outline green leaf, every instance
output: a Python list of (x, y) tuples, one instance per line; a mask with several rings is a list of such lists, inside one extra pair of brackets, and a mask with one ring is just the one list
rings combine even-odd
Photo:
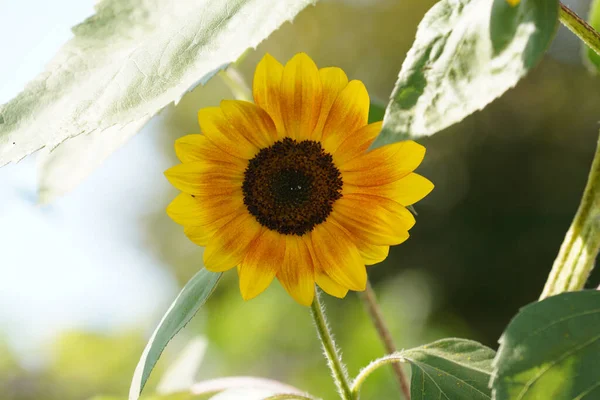
[(368, 119), (368, 124), (380, 121), (382, 121), (385, 113), (385, 105), (378, 102), (371, 102), (369, 110)]
[(560, 400), (565, 399), (590, 400), (600, 398), (600, 292), (591, 290), (561, 294), (524, 307), (509, 324), (500, 340), (500, 345), (494, 365), (495, 367), (492, 385), (495, 400), (519, 399), (524, 400), (545, 399)]
[[(586, 46), (584, 56), (584, 64), (588, 65), (589, 69), (596, 73), (600, 71), (600, 56), (595, 51), (590, 48)], [(593, 0), (592, 2), (588, 19), (589, 24), (596, 30), (600, 30), (600, 0)]]
[(411, 399), (416, 400), (442, 399), (453, 400), (459, 399), (480, 400), (491, 398), (491, 391), (488, 387), (492, 370), (492, 363), (495, 353), (492, 349), (470, 340), (452, 338), (440, 340), (427, 345), (412, 349), (401, 351), (400, 355), (411, 363)]
[[(44, 204), (49, 203), (73, 189), (85, 179), (97, 168), (114, 152), (122, 146), (130, 137), (126, 135), (119, 129), (110, 128), (104, 131), (80, 136), (67, 140), (50, 152), (43, 150), (38, 156), (38, 202)], [(217, 105), (221, 99), (232, 96), (232, 92), (222, 79), (215, 78), (208, 82), (200, 89), (187, 94), (176, 106), (167, 106), (163, 111), (162, 118), (151, 128), (163, 131), (192, 133), (194, 128), (199, 131), (196, 119), (197, 109)], [(187, 121), (193, 121), (193, 124), (186, 124)], [(217, 76), (222, 76), (222, 70)], [(139, 126), (143, 125), (145, 120)]]
[(373, 148), (402, 140), (431, 135), (463, 119), (472, 113), (481, 109), (515, 85), (535, 64), (543, 55), (557, 28), (559, 8), (559, 0), (522, 0), (519, 5), (512, 7), (504, 0), (442, 0), (431, 8), (419, 25), (414, 43), (403, 64), (386, 113), (382, 132), (373, 144)]
[(96, 14), (73, 29), (75, 37), (65, 44), (46, 69), (14, 99), (0, 107), (0, 165), (18, 161), (29, 154), (44, 147), (53, 148), (65, 140), (79, 135), (114, 130), (114, 136), (132, 136), (146, 120), (168, 104), (179, 99), (186, 90), (206, 81), (221, 68), (235, 60), (249, 47), (254, 47), (284, 22), (291, 19), (306, 6), (316, 0), (234, 0), (222, 1), (200, 0), (102, 0), (97, 6)]
[(189, 281), (179, 294), (163, 317), (150, 339), (143, 352), (134, 374), (130, 389), (129, 400), (137, 400), (151, 372), (167, 344), (192, 318), (212, 293), (223, 273), (213, 273), (206, 270), (202, 269)]

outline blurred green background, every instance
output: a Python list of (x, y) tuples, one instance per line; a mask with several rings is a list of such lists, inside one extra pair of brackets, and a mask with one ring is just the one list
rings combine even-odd
[[(428, 153), (419, 171), (435, 183), (435, 192), (415, 206), (419, 214), (409, 241), (393, 249), (388, 260), (368, 270), (399, 349), (407, 348), (450, 336), (474, 339), (496, 349), (498, 337), (518, 308), (537, 299), (578, 204), (597, 140), (600, 103), (600, 81), (581, 65), (579, 44), (562, 28), (547, 57), (525, 79), (490, 106), (432, 138), (423, 140)], [(148, 393), (188, 340), (199, 335), (207, 337), (208, 349), (198, 375), (199, 380), (232, 375), (251, 375), (277, 379), (329, 400), (335, 392), (307, 309), (293, 302), (276, 283), (256, 299), (245, 303), (238, 293), (236, 273), (226, 275), (202, 311), (168, 348), (149, 385)], [(255, 50), (249, 51), (236, 67), (249, 83), (256, 63), (267, 51), (283, 62), (299, 51), (305, 51), (321, 66), (341, 66), (351, 78), (364, 81), (374, 102), (386, 103), (420, 18), (436, 1), (339, 0), (324, 1), (303, 11), (294, 22), (283, 26)], [(67, 326), (39, 349), (43, 356), (24, 362), (19, 350), (8, 344), (0, 344), (0, 400), (79, 400), (102, 394), (125, 399), (132, 373), (151, 330), (167, 307), (166, 303), (148, 321), (119, 329), (72, 329)], [(196, 272), (201, 262), (201, 250), (187, 241), (180, 228), (167, 218), (163, 210), (176, 193), (159, 174), (150, 178), (160, 187), (143, 218), (125, 222), (138, 225), (143, 251), (167, 267), (181, 286)], [(141, 132), (154, 142), (153, 149), (172, 164), (178, 163), (172, 150), (175, 138), (197, 131), (196, 110), (233, 96), (219, 76), (204, 87), (198, 88), (154, 118), (151, 133)], [(326, 297), (331, 323), (351, 375), (384, 351), (355, 294), (351, 293), (343, 301)], [(363, 399), (399, 399), (391, 368), (382, 368), (364, 384)], [(581, 13), (590, 2), (572, 2)], [(135, 188), (123, 194), (123, 200), (134, 197)], [(123, 151), (140, 143), (137, 137)], [(597, 273), (589, 282), (598, 286)], [(36, 296), (23, 288), (23, 296)]]

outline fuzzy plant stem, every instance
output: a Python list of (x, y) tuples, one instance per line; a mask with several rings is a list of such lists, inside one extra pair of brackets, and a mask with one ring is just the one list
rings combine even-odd
[(316, 289), (315, 297), (311, 307), (311, 312), (326, 359), (341, 398), (344, 400), (354, 400), (350, 387), (349, 379), (346, 368), (342, 361), (340, 352), (336, 346), (325, 316), (325, 310), (320, 298), (320, 294), (318, 289)]
[(581, 18), (574, 12), (562, 3), (560, 5), (560, 12), (559, 16), (560, 22), (577, 36), (588, 46), (598, 54), (600, 55), (600, 34), (584, 20)]
[[(370, 318), (377, 332), (385, 347), (386, 353), (391, 354), (396, 353), (396, 348), (389, 330), (385, 322), (380, 308), (377, 302), (376, 296), (371, 284), (368, 280), (365, 292), (358, 293)], [(406, 400), (410, 400), (410, 389), (408, 380), (399, 362), (390, 364), (393, 368), (401, 390)]]
[(594, 266), (596, 257), (600, 249), (600, 143), (599, 141), (579, 208), (562, 244), (543, 291), (540, 300), (564, 292), (582, 290), (589, 275)]

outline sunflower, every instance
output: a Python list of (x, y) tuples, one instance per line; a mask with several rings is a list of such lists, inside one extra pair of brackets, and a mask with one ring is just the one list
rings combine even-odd
[(331, 296), (344, 297), (349, 290), (361, 291), (365, 289), (367, 278), (365, 265), (377, 264), (388, 256), (389, 246), (404, 242), (416, 220), (406, 207), (420, 200), (434, 188), (429, 180), (413, 172), (423, 159), (426, 148), (412, 141), (405, 141), (367, 151), (381, 129), (381, 122), (368, 124), (369, 96), (363, 83), (357, 80), (349, 81), (342, 69), (333, 67), (319, 69), (305, 53), (296, 55), (284, 66), (268, 54), (258, 63), (253, 82), (253, 102), (224, 100), (219, 107), (202, 108), (197, 115), (202, 133), (185, 136), (175, 142), (176, 154), (182, 163), (165, 171), (166, 178), (181, 192), (167, 208), (168, 215), (176, 222), (184, 226), (184, 232), (191, 241), (205, 248), (203, 256), (205, 268), (219, 273), (237, 266), (242, 297), (247, 300), (263, 292), (276, 277), (289, 294), (300, 304), (311, 305), (315, 292), (315, 283)]

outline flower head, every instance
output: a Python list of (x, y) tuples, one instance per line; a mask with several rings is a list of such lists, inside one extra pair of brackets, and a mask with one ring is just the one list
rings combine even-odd
[(204, 263), (208, 270), (218, 272), (237, 267), (241, 292), (244, 299), (251, 299), (266, 289), (275, 277), (295, 300), (309, 306), (314, 298), (315, 283), (332, 296), (344, 297), (349, 290), (364, 291), (367, 279), (365, 266), (379, 263), (388, 256), (389, 246), (404, 242), (416, 220), (406, 208), (421, 199), (434, 188), (430, 181), (412, 172), (423, 160), (425, 148), (410, 140), (366, 151), (381, 129), (381, 123), (368, 124), (369, 96), (362, 82), (348, 80), (341, 68), (318, 68), (306, 54), (300, 52), (284, 66), (267, 54), (258, 65), (254, 76), (253, 93), (255, 104), (243, 101), (222, 101), (220, 106), (200, 110), (198, 116), (202, 134), (187, 135), (176, 141), (175, 150), (182, 163), (166, 171), (166, 176), (175, 187), (182, 191), (168, 207), (167, 212), (174, 221), (184, 226), (184, 232), (196, 245), (205, 246)]

